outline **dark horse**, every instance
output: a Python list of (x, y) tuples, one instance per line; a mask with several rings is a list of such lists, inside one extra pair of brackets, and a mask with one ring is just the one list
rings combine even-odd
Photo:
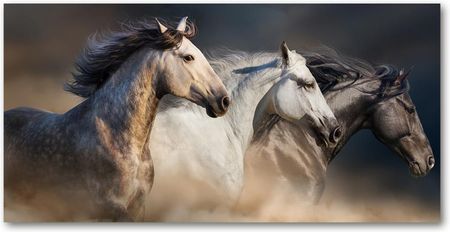
[(273, 117), (266, 126), (258, 128), (252, 146), (246, 158), (246, 180), (244, 190), (241, 196), (241, 203), (249, 207), (268, 195), (268, 188), (275, 190), (278, 188), (285, 192), (293, 192), (300, 201), (312, 203), (318, 202), (324, 190), (327, 167), (354, 133), (362, 129), (368, 129), (372, 131), (376, 138), (400, 156), (407, 164), (412, 175), (417, 176), (425, 176), (433, 167), (435, 162), (429, 142), (424, 132), (413, 103), (408, 93), (409, 85), (407, 78), (408, 72), (387, 65), (374, 67), (365, 62), (339, 55), (329, 48), (319, 52), (304, 53), (309, 68), (315, 77), (326, 99), (342, 128), (341, 140), (337, 143), (336, 147), (325, 147), (316, 145), (314, 133), (306, 124), (302, 126), (295, 125), (277, 117)]
[[(195, 33), (195, 26), (184, 17), (176, 29), (168, 28), (157, 22), (143, 22), (123, 25), (123, 30), (100, 38), (92, 37), (88, 47), (77, 63), (73, 82), (67, 85), (67, 90), (86, 99), (81, 103), (64, 114), (57, 114), (29, 108), (17, 108), (5, 112), (5, 206), (14, 209), (14, 201), (26, 204), (37, 197), (45, 196), (45, 201), (38, 203), (45, 205), (58, 199), (59, 208), (65, 208), (78, 213), (77, 218), (92, 218), (106, 220), (137, 220), (142, 218), (144, 210), (144, 198), (152, 187), (154, 173), (149, 148), (149, 136), (154, 119), (158, 102), (164, 95), (169, 94), (188, 99), (206, 108), (208, 115), (215, 117), (225, 115), (229, 102), (226, 89), (201, 52), (189, 40)], [(38, 214), (49, 214), (46, 206)]]

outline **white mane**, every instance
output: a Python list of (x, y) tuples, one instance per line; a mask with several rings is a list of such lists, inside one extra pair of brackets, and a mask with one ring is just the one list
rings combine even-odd
[[(271, 52), (266, 52), (250, 53), (242, 51), (235, 51), (227, 49), (219, 49), (209, 54), (208, 60), (214, 70), (222, 80), (225, 85), (232, 96), (236, 96), (241, 90), (246, 88), (249, 84), (260, 85), (279, 77), (279, 73), (275, 72), (281, 67), (281, 58), (279, 53)], [(184, 107), (188, 110), (195, 111), (201, 110), (202, 109), (186, 100), (169, 95), (166, 95), (159, 103), (158, 111), (162, 112), (170, 108)], [(256, 75), (259, 79), (253, 79)]]

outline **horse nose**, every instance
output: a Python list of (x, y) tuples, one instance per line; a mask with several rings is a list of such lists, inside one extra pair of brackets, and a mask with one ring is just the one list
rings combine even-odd
[(427, 159), (427, 163), (428, 169), (432, 169), (433, 168), (435, 164), (435, 160), (433, 156), (431, 154)]
[(221, 102), (220, 106), (222, 111), (226, 112), (229, 106), (231, 101), (229, 97), (227, 96), (223, 96), (225, 97), (222, 97), (220, 102)]
[(329, 140), (333, 143), (337, 143), (342, 135), (342, 131), (340, 126), (339, 126), (335, 128), (330, 135), (330, 136)]

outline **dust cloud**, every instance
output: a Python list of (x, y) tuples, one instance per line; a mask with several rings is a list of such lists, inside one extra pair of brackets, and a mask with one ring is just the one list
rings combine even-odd
[[(439, 222), (440, 218), (439, 210), (424, 204), (416, 199), (408, 197), (385, 196), (381, 197), (370, 197), (370, 193), (366, 194), (365, 200), (354, 200), (339, 187), (346, 186), (341, 183), (330, 184), (327, 188), (324, 195), (317, 205), (302, 203), (302, 199), (296, 199), (296, 193), (285, 189), (270, 190), (265, 186), (256, 186), (256, 191), (266, 190), (261, 194), (246, 198), (248, 202), (242, 201), (231, 207), (215, 202), (212, 196), (205, 195), (196, 195), (192, 189), (205, 187), (204, 185), (185, 182), (181, 184), (179, 180), (173, 180), (171, 192), (159, 194), (160, 198), (146, 204), (146, 211), (144, 221), (155, 222), (305, 222), (309, 223), (332, 222), (421, 222), (434, 223)], [(19, 203), (13, 203), (5, 198), (5, 221), (12, 222), (61, 221), (96, 221), (88, 218), (90, 211), (78, 211), (72, 208), (68, 208), (66, 203), (49, 193), (28, 198)], [(204, 193), (210, 190), (205, 188)], [(174, 204), (181, 201), (183, 204)]]
[[(207, 196), (193, 195), (189, 189), (203, 187), (197, 183), (193, 185), (183, 181), (172, 179), (173, 183), (166, 183), (174, 186), (170, 193), (160, 193), (158, 198), (153, 198), (154, 201), (148, 203), (146, 217), (149, 221), (182, 222), (304, 222), (311, 223), (332, 222), (439, 222), (440, 218), (439, 210), (410, 196), (382, 195), (373, 194), (369, 188), (370, 182), (367, 182), (366, 191), (362, 190), (355, 194), (348, 194), (348, 185), (351, 180), (337, 179), (334, 183), (328, 183), (323, 196), (317, 204), (304, 203), (297, 193), (288, 188), (278, 186), (274, 189), (266, 186), (261, 181), (259, 186), (252, 184), (254, 189), (250, 190), (250, 196), (244, 197), (236, 204), (230, 207), (215, 202)], [(180, 200), (182, 197), (183, 205), (172, 204)], [(368, 181), (376, 176), (366, 177)], [(206, 188), (200, 193), (210, 191)], [(357, 186), (363, 190), (365, 186)]]

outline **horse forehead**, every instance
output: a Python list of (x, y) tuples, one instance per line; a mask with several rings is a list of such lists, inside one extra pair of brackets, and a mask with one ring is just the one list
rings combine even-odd
[(383, 115), (390, 116), (390, 117), (395, 116), (396, 118), (400, 118), (401, 117), (406, 115), (398, 113), (401, 112), (405, 111), (406, 114), (406, 105), (404, 105), (404, 102), (400, 95), (386, 100), (378, 104), (379, 110), (380, 108)]
[(182, 42), (181, 40), (180, 46), (178, 50), (182, 53), (189, 53), (187, 52), (194, 54), (200, 53), (201, 55), (201, 52), (190, 40), (185, 37), (183, 37)]
[(315, 79), (307, 67), (305, 63), (298, 62), (297, 64), (296, 62), (294, 69), (292, 69), (291, 73), (297, 78), (300, 80), (307, 81), (314, 81)]
[(293, 57), (296, 61), (305, 63), (306, 65), (306, 60), (302, 55), (297, 53), (295, 51), (290, 54), (293, 54)]

